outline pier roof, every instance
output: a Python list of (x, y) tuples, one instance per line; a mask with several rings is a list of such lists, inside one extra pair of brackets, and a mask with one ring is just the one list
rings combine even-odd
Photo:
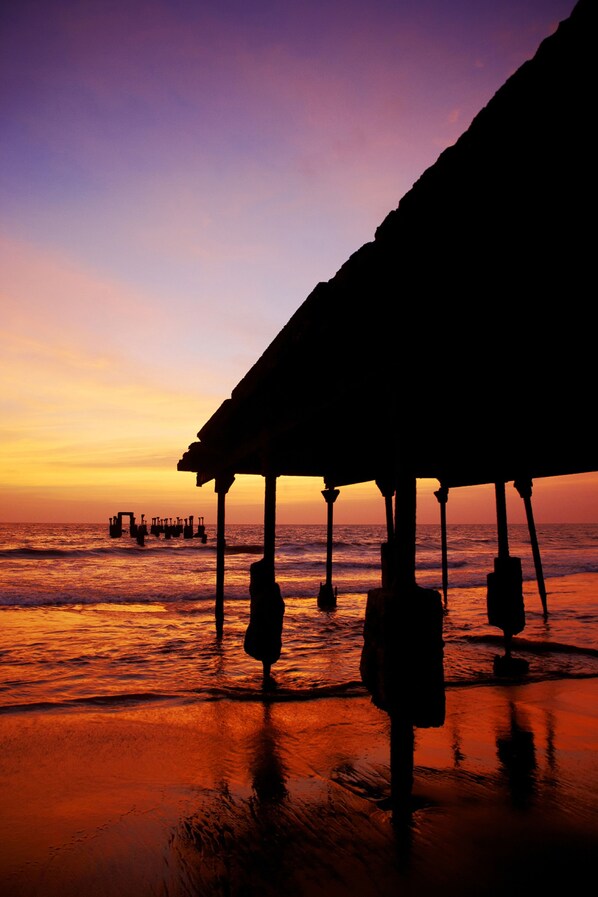
[(570, 16), (508, 80), (454, 145), (445, 150), (379, 226), (373, 240), (354, 252), (332, 279), (318, 284), (242, 380), (202, 428), (177, 465), (179, 470), (196, 472), (199, 486), (221, 475), (248, 473), (322, 477), (328, 485), (393, 480), (399, 469), (452, 486), (597, 471), (598, 455), (594, 434), (596, 337), (590, 313), (595, 275), (595, 239), (590, 226), (596, 207), (594, 118), (595, 98), (596, 2), (580, 0)]

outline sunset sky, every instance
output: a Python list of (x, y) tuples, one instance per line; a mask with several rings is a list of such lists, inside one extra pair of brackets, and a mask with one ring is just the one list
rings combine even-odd
[[(1, 14), (0, 250), (2, 409), (0, 521), (101, 522), (120, 510), (155, 516), (215, 515), (213, 484), (196, 489), (193, 474), (177, 472), (176, 463), (200, 429), (319, 281), (329, 280), (353, 251), (373, 238), (376, 227), (444, 148), (456, 141), (482, 106), (572, 10), (574, 0), (288, 0), (4, 0)], [(534, 491), (536, 522), (598, 521), (598, 476), (537, 481)], [(279, 482), (280, 522), (325, 522), (320, 480)], [(344, 489), (335, 506), (335, 519), (345, 522), (384, 522), (384, 506), (375, 485)], [(494, 520), (492, 488), (451, 492), (447, 509), (449, 522)], [(228, 521), (261, 522), (263, 482), (239, 477), (227, 497)], [(419, 520), (437, 521), (436, 481), (420, 482)], [(509, 489), (512, 522), (525, 520), (521, 499)]]

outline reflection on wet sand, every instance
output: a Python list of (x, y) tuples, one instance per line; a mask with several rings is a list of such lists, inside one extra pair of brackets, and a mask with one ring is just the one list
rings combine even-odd
[(448, 689), (446, 726), (416, 730), (412, 791), (416, 802), (407, 818), (394, 819), (383, 803), (390, 790), (390, 721), (364, 697), (293, 701), (276, 695), (260, 700), (154, 704), (126, 709), (0, 715), (0, 867), (0, 893), (16, 897), (104, 897), (108, 894), (180, 897), (319, 897), (357, 895), (361, 897), (471, 897), (559, 890), (580, 894), (598, 848), (598, 774), (593, 747), (598, 741), (598, 705), (595, 680)]
[[(558, 778), (557, 744), (566, 740), (567, 732), (557, 733), (555, 713), (529, 713), (516, 691), (507, 688), (454, 691), (455, 711), (449, 714), (446, 729), (416, 731), (413, 798), (409, 813), (391, 813), (387, 800), (390, 788), (390, 722), (382, 712), (369, 721), (380, 728), (376, 749), (369, 755), (373, 731), (366, 737), (348, 721), (338, 739), (340, 703), (321, 702), (319, 730), (316, 717), (309, 722), (310, 742), (299, 722), (307, 708), (266, 700), (242, 742), (247, 774), (244, 786), (233, 782), (199, 806), (197, 813), (181, 821), (176, 832), (177, 862), (183, 864), (198, 893), (209, 895), (337, 894), (394, 897), (396, 893), (427, 895), (441, 888), (444, 895), (499, 894), (513, 875), (538, 887), (560, 878), (548, 861), (557, 841), (573, 864), (566, 877), (569, 884), (581, 877), (587, 850), (568, 832), (563, 839), (561, 810), (567, 815), (567, 788)], [(583, 836), (596, 844), (596, 814), (593, 828)], [(474, 696), (478, 712), (471, 714), (468, 706)], [(554, 812), (557, 794), (560, 802), (559, 813)], [(500, 797), (507, 788), (509, 804)]]
[(513, 805), (519, 808), (525, 808), (532, 801), (536, 787), (536, 772), (537, 768), (534, 741), (534, 733), (530, 727), (530, 723), (524, 712), (512, 700), (509, 704), (509, 727), (498, 732), (496, 738), (497, 754), (509, 788)]

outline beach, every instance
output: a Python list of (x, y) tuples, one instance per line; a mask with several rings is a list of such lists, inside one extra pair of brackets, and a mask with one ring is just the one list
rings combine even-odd
[[(213, 588), (214, 551), (209, 544), (149, 542), (142, 550), (132, 539), (110, 539), (104, 526), (4, 527), (0, 550), (0, 897), (320, 897), (345, 894), (359, 897), (509, 895), (561, 888), (580, 893), (598, 847), (598, 648), (598, 526), (544, 526), (541, 531), (550, 616), (543, 619), (525, 527), (512, 527), (510, 545), (523, 562), (527, 627), (514, 639), (513, 653), (529, 662), (529, 672), (519, 679), (498, 680), (492, 660), (502, 649), (500, 634), (486, 619), (485, 582), (496, 548), (493, 526), (456, 526), (450, 529), (449, 593), (443, 621), (446, 718), (442, 727), (415, 729), (413, 796), (405, 805), (390, 811), (390, 725), (388, 715), (374, 706), (359, 677), (366, 593), (378, 585), (381, 527), (338, 527), (333, 580), (340, 586), (336, 610), (322, 613), (315, 604), (324, 561), (323, 527), (280, 527), (276, 572), (286, 604), (282, 656), (273, 669), (278, 688), (265, 695), (261, 687), (261, 665), (242, 651), (248, 616), (247, 570), (261, 550), (259, 527), (230, 527), (224, 635), (215, 637)], [(436, 589), (441, 581), (438, 531), (424, 526), (418, 536), (419, 581)]]
[(598, 683), (590, 679), (448, 688), (446, 723), (441, 728), (416, 730), (413, 806), (405, 818), (394, 818), (383, 802), (389, 791), (388, 717), (364, 697), (295, 701), (274, 698), (246, 701), (148, 702), (127, 707), (36, 711), (0, 714), (0, 893), (5, 897), (148, 897), (152, 895), (288, 895), (519, 894), (561, 886), (577, 894), (592, 871), (598, 843), (598, 763)]

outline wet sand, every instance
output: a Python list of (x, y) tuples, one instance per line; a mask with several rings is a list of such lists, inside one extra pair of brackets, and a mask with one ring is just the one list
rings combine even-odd
[(7, 713), (0, 716), (0, 894), (4, 897), (145, 897), (151, 895), (360, 895), (507, 895), (562, 888), (576, 894), (592, 880), (598, 847), (598, 679), (454, 688), (447, 691), (447, 720), (442, 728), (416, 730), (414, 809), (405, 819), (393, 818), (382, 803), (389, 790), (389, 719), (366, 698), (333, 698), (310, 701), (155, 703), (121, 708)]

